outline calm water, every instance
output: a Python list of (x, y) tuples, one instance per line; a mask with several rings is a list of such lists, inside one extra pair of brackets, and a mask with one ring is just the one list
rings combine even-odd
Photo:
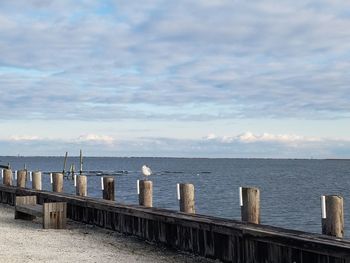
[[(136, 179), (142, 179), (140, 169), (143, 164), (148, 164), (152, 169), (154, 173), (151, 177), (154, 186), (154, 206), (178, 210), (178, 202), (176, 198), (176, 183), (189, 182), (195, 184), (196, 208), (197, 213), (236, 219), (240, 218), (239, 196), (238, 191), (239, 186), (258, 186), (261, 191), (261, 205), (262, 223), (282, 227), (320, 233), (320, 223), (321, 219), (320, 198), (321, 194), (339, 194), (344, 196), (345, 224), (345, 235), (350, 238), (350, 213), (350, 200), (350, 160), (282, 160), (260, 159), (192, 159), (170, 158), (100, 158), (86, 157), (84, 161), (84, 168), (88, 175), (88, 196), (101, 197), (100, 182), (100, 174), (116, 174), (116, 197), (119, 202), (137, 204)], [(62, 171), (63, 157), (0, 157), (2, 164), (10, 162), (13, 170), (22, 169), (25, 162), (29, 171), (39, 169), (44, 172)], [(74, 189), (72, 181), (65, 181), (64, 192), (73, 193)], [(49, 175), (44, 173), (43, 180), (43, 186), (44, 190), (50, 190)], [(79, 158), (68, 158), (67, 164), (75, 163), (75, 167), (79, 167)], [(118, 171), (127, 171), (127, 174), (120, 175)]]

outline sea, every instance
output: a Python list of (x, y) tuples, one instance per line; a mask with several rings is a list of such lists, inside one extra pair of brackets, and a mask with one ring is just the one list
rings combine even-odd
[[(345, 237), (350, 237), (350, 160), (289, 159), (223, 159), (189, 158), (103, 157), (83, 157), (83, 171), (88, 177), (88, 196), (101, 198), (101, 176), (115, 176), (116, 201), (125, 204), (138, 204), (137, 187), (136, 181), (143, 178), (141, 171), (142, 165), (146, 164), (151, 167), (153, 173), (149, 179), (153, 181), (153, 203), (154, 207), (178, 210), (178, 205), (176, 183), (192, 183), (195, 187), (195, 199), (196, 213), (238, 220), (240, 220), (239, 187), (253, 186), (259, 188), (261, 192), (261, 223), (274, 226), (316, 233), (321, 233), (321, 195), (337, 194), (344, 197)], [(30, 171), (39, 170), (43, 172), (43, 190), (51, 190), (49, 172), (63, 172), (64, 157), (10, 157), (2, 156), (0, 160), (0, 164), (10, 163), (12, 170), (19, 170), (25, 167)], [(64, 192), (75, 194), (75, 189), (73, 180), (64, 180)], [(72, 163), (78, 171), (80, 166), (79, 157), (67, 157), (67, 171)], [(27, 183), (30, 188), (30, 182)]]

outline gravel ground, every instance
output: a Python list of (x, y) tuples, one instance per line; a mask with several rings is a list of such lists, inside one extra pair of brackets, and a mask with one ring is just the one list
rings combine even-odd
[(213, 263), (213, 261), (173, 251), (144, 242), (132, 237), (127, 237), (115, 232), (91, 226), (78, 223), (72, 221), (68, 221), (67, 229), (61, 230), (50, 230), (42, 229), (41, 220), (40, 218), (33, 221), (14, 220), (14, 208), (6, 205), (0, 204), (0, 262), (104, 262), (142, 262), (159, 263), (163, 262), (172, 263), (188, 262), (203, 263)]

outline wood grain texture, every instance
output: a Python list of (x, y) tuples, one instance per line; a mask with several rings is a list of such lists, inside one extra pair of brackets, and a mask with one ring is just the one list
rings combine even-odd
[(75, 179), (77, 180), (76, 185), (76, 195), (81, 196), (87, 196), (87, 176), (80, 175)]
[(12, 180), (13, 182), (13, 173), (11, 169), (3, 169), (3, 184), (7, 186), (11, 186), (13, 184)]
[(102, 190), (103, 194), (103, 199), (113, 201), (115, 201), (115, 178), (113, 177), (103, 177), (104, 190)]
[(63, 174), (61, 173), (53, 173), (52, 176), (53, 177), (52, 190), (54, 192), (63, 192)]
[(15, 219), (31, 220), (35, 219), (37, 215), (35, 215), (31, 213), (27, 213), (25, 206), (29, 206), (34, 207), (37, 205), (37, 197), (35, 196), (16, 196), (15, 199)]
[(26, 186), (27, 174), (27, 170), (18, 170), (17, 173), (17, 187), (20, 187), (25, 188)]
[(43, 206), (43, 228), (46, 229), (62, 229), (66, 228), (66, 224), (67, 204), (64, 202), (57, 202), (53, 203), (44, 203)]
[(36, 204), (34, 205), (22, 205), (16, 206), (16, 212), (20, 212), (23, 213), (37, 217), (42, 217), (43, 215), (43, 206), (41, 205)]
[(253, 223), (256, 224), (260, 224), (260, 191), (258, 188), (252, 187), (242, 187), (242, 192), (243, 206), (241, 206), (241, 217), (243, 222)]
[(32, 188), (35, 190), (41, 190), (42, 188), (42, 173), (39, 171), (33, 171), (32, 176)]
[(329, 196), (325, 196), (326, 208), (326, 218), (322, 220), (322, 232), (323, 234), (337, 237), (341, 238), (344, 237), (344, 220), (343, 201), (343, 197), (336, 195), (327, 195)]
[(139, 183), (139, 187), (140, 191), (139, 196), (139, 205), (147, 207), (152, 207), (153, 205), (153, 185), (152, 181), (146, 180), (140, 180)]
[(195, 212), (195, 201), (194, 186), (195, 185), (186, 183), (187, 184), (180, 184), (180, 202), (179, 200), (180, 206), (180, 210), (181, 212), (194, 214)]

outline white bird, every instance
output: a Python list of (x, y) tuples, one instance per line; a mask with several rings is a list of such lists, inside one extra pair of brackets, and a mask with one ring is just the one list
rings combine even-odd
[(142, 173), (146, 178), (152, 174), (152, 170), (147, 165), (143, 165), (142, 168)]

